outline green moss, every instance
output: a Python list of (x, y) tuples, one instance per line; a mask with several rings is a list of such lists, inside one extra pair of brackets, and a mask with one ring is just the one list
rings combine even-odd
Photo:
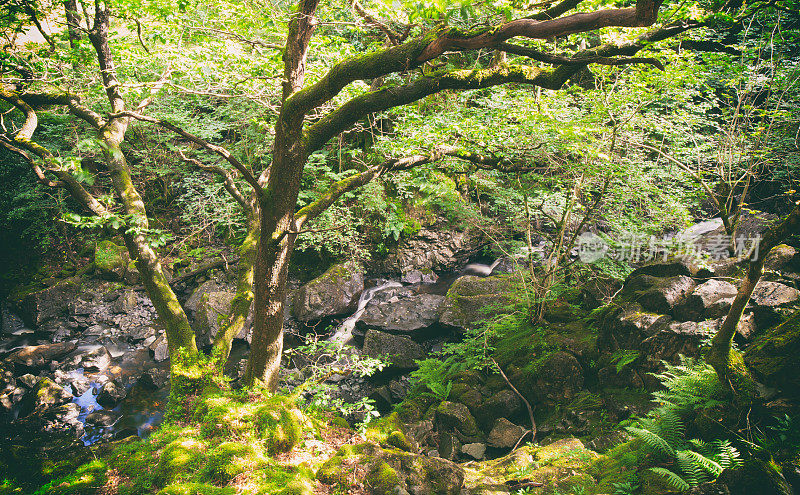
[(394, 489), (398, 486), (400, 482), (399, 477), (396, 471), (384, 461), (373, 464), (366, 476), (366, 481), (368, 485), (372, 490), (375, 495), (387, 495), (394, 493)]
[(120, 246), (109, 240), (105, 240), (97, 243), (95, 250), (94, 260), (95, 266), (102, 274), (109, 274), (125, 267), (128, 259), (127, 248)]
[(236, 495), (237, 491), (234, 487), (220, 487), (204, 483), (197, 483), (191, 482), (189, 483), (181, 483), (169, 485), (157, 493), (159, 495)]

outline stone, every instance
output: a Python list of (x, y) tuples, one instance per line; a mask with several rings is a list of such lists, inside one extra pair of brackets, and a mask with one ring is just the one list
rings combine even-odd
[(800, 375), (797, 371), (800, 367), (800, 311), (796, 311), (788, 320), (756, 337), (752, 344), (745, 349), (744, 356), (745, 363), (759, 381), (769, 386), (779, 388), (786, 394), (794, 396), (800, 395)]
[(80, 290), (80, 285), (76, 279), (67, 279), (43, 290), (27, 294), (18, 305), (20, 315), (25, 323), (31, 327), (35, 328), (50, 320), (68, 315), (68, 305), (76, 298)]
[(167, 370), (158, 368), (152, 368), (148, 370), (139, 378), (138, 383), (144, 387), (151, 390), (157, 390), (162, 388), (167, 384), (169, 377), (169, 373)]
[(436, 323), (439, 319), (440, 308), (445, 300), (445, 296), (430, 294), (412, 294), (399, 297), (397, 301), (388, 300), (384, 301), (370, 302), (356, 324), (360, 328), (375, 328), (395, 333), (411, 334), (427, 328)]
[(782, 271), (791, 267), (792, 262), (798, 251), (794, 248), (785, 244), (780, 244), (782, 245), (775, 246), (768, 254), (765, 260), (764, 268), (767, 270)]
[(169, 357), (169, 350), (167, 340), (165, 336), (161, 335), (151, 344), (150, 344), (149, 348), (153, 353), (153, 357), (156, 362), (161, 362), (166, 361)]
[(70, 383), (71, 390), (74, 396), (79, 397), (83, 395), (87, 391), (92, 387), (87, 377), (81, 376), (74, 378)]
[(220, 284), (213, 280), (203, 282), (203, 283), (196, 288), (183, 306), (189, 316), (194, 317), (194, 315), (197, 311), (202, 298), (207, 293), (219, 291), (223, 289)]
[(751, 297), (751, 302), (756, 306), (773, 308), (787, 305), (795, 303), (800, 299), (800, 290), (785, 285), (777, 282), (766, 281), (762, 280), (756, 286)]
[(101, 371), (105, 370), (110, 365), (112, 357), (108, 350), (104, 346), (97, 344), (87, 344), (79, 347), (64, 360), (64, 365), (73, 369), (84, 368), (84, 370)]
[[(544, 357), (533, 374), (526, 377), (526, 381), (531, 384), (526, 397), (530, 400), (552, 404), (563, 403), (573, 399), (583, 388), (584, 382), (583, 369), (575, 356), (567, 352), (561, 351), (556, 351)], [(514, 378), (509, 376), (513, 382)]]
[(130, 312), (132, 310), (138, 305), (138, 297), (136, 292), (129, 290), (125, 290), (120, 297), (115, 300), (111, 307), (112, 311), (117, 314)]
[(695, 285), (694, 281), (686, 275), (678, 275), (670, 277), (658, 277), (642, 273), (628, 277), (621, 291), (615, 299), (617, 301), (629, 301), (639, 303), (644, 310), (660, 314), (669, 314), (676, 305), (681, 302), (684, 298)]
[(128, 336), (129, 340), (133, 342), (137, 342), (144, 341), (156, 334), (156, 330), (152, 327), (148, 326), (140, 326), (134, 328), (129, 332)]
[(468, 408), (463, 404), (454, 402), (444, 401), (435, 409), (435, 422), (439, 431), (457, 431), (467, 436), (473, 436), (478, 434), (476, 423)]
[(476, 460), (481, 460), (485, 457), (486, 447), (484, 443), (475, 442), (473, 443), (464, 444), (461, 449), (462, 453)]
[(685, 276), (690, 277), (695, 275), (697, 268), (688, 260), (680, 258), (670, 260), (652, 263), (637, 268), (629, 274), (628, 279), (642, 275), (646, 275), (654, 277), (665, 278), (679, 276)]
[(489, 434), (487, 441), (488, 445), (495, 448), (508, 449), (512, 448), (517, 445), (520, 440), (527, 430), (524, 428), (511, 422), (502, 416), (496, 422)]
[(108, 408), (112, 408), (126, 397), (127, 393), (124, 386), (115, 381), (109, 381), (102, 386), (97, 396), (97, 402), (101, 405)]
[(422, 360), (425, 356), (425, 352), (421, 345), (407, 337), (395, 335), (375, 330), (369, 330), (366, 334), (363, 347), (363, 353), (368, 356), (374, 358), (384, 357), (390, 361), (390, 367), (397, 369), (413, 369), (418, 368), (414, 360)]
[[(675, 364), (679, 361), (679, 356), (699, 358), (701, 345), (716, 332), (722, 320), (710, 320), (703, 322), (674, 322), (656, 334), (644, 340), (639, 347), (642, 359), (640, 367), (648, 372), (659, 372), (663, 370), (662, 360)], [(651, 385), (657, 387), (657, 382), (653, 381)]]
[[(500, 417), (512, 417), (521, 412), (524, 406), (519, 397), (513, 391), (505, 389), (498, 392), (487, 399), (475, 408), (474, 414), (479, 425), (483, 429), (488, 431)], [(464, 401), (462, 396), (460, 402)]]
[(441, 307), (440, 323), (447, 326), (462, 330), (478, 328), (482, 322), (504, 312), (503, 307), (513, 304), (512, 296), (514, 289), (511, 279), (503, 276), (480, 277), (468, 275), (459, 278), (452, 284)]
[(108, 239), (97, 243), (95, 250), (94, 259), (95, 268), (100, 276), (106, 280), (115, 281), (120, 281), (124, 279), (130, 264), (130, 256), (126, 248), (118, 245)]
[(427, 269), (425, 270), (413, 269), (403, 273), (401, 279), (401, 283), (412, 284), (432, 284), (437, 282), (439, 278), (432, 270)]
[(205, 293), (199, 303), (195, 318), (195, 329), (198, 346), (204, 347), (212, 344), (216, 336), (220, 331), (220, 324), (223, 318), (227, 317), (230, 311), (231, 303), (236, 295), (232, 292), (218, 291)]
[(322, 275), (300, 287), (293, 296), (292, 313), (298, 320), (305, 322), (317, 320), (326, 317), (344, 314), (355, 309), (360, 296), (364, 289), (364, 280), (363, 267), (355, 262), (350, 261), (345, 263), (333, 265)]
[(90, 413), (86, 416), (86, 422), (89, 424), (101, 427), (109, 427), (114, 425), (121, 418), (121, 414), (116, 412), (104, 410), (98, 410)]
[(26, 416), (31, 413), (44, 411), (46, 409), (68, 403), (73, 399), (73, 395), (57, 384), (48, 378), (42, 378), (36, 384), (23, 398), (20, 410), (20, 416)]
[(45, 344), (34, 346), (28, 346), (18, 350), (9, 355), (4, 361), (24, 368), (41, 368), (47, 365), (53, 360), (57, 360), (75, 350), (77, 345), (73, 342), (60, 342), (62, 343)]
[(26, 388), (30, 389), (34, 387), (38, 382), (39, 378), (30, 373), (17, 377), (17, 383)]
[(674, 314), (677, 319), (684, 321), (699, 321), (721, 317), (726, 315), (737, 293), (737, 288), (731, 283), (715, 279), (711, 279), (694, 288), (684, 301), (674, 308)]
[(613, 352), (619, 349), (638, 349), (641, 342), (665, 328), (672, 322), (672, 318), (668, 316), (646, 312), (639, 304), (629, 303), (620, 308), (609, 306), (610, 311), (601, 317), (600, 334), (598, 338), (598, 346), (600, 350)]

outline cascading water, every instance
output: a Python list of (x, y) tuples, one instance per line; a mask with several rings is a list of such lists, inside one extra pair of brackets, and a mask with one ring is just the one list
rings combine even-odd
[(400, 283), (395, 281), (387, 281), (377, 286), (363, 291), (359, 299), (356, 311), (351, 316), (344, 320), (334, 334), (329, 340), (333, 342), (337, 342), (341, 345), (348, 343), (352, 340), (352, 332), (356, 323), (364, 312), (367, 305), (378, 292), (392, 288), (404, 286)]

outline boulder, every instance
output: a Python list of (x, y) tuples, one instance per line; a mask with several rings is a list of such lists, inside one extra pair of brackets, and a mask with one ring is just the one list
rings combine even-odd
[(494, 426), (491, 430), (488, 437), (488, 445), (495, 448), (508, 449), (512, 448), (517, 445), (519, 441), (527, 430), (524, 428), (511, 422), (502, 416), (496, 422)]
[(598, 347), (603, 351), (615, 351), (619, 349), (637, 349), (642, 341), (667, 327), (672, 321), (670, 316), (647, 312), (637, 303), (629, 303), (620, 308), (612, 306), (602, 315), (600, 323), (600, 334), (598, 340)]
[(109, 351), (105, 346), (97, 344), (89, 344), (80, 346), (63, 361), (62, 367), (75, 369), (79, 368), (83, 368), (88, 371), (103, 371), (110, 365), (112, 357)]
[(364, 281), (363, 268), (357, 263), (352, 261), (341, 264), (333, 265), (322, 275), (300, 287), (294, 294), (292, 308), (293, 315), (299, 320), (305, 322), (317, 320), (325, 317), (343, 314), (354, 310), (364, 289)]
[(751, 302), (758, 307), (763, 307), (774, 308), (796, 303), (800, 300), (800, 290), (785, 285), (780, 283), (762, 280), (756, 286), (751, 297)]
[(205, 295), (212, 292), (217, 292), (223, 290), (219, 283), (213, 280), (210, 280), (203, 283), (194, 290), (184, 305), (184, 308), (192, 318), (198, 310), (202, 298)]
[(5, 360), (6, 362), (22, 368), (41, 368), (47, 366), (51, 361), (59, 359), (68, 354), (76, 349), (76, 344), (73, 342), (59, 342), (61, 343), (46, 344), (35, 346), (28, 346), (18, 350), (9, 355)]
[(121, 413), (103, 410), (99, 410), (89, 413), (86, 417), (86, 422), (89, 424), (101, 427), (109, 427), (114, 425), (121, 417)]
[(394, 333), (411, 334), (429, 327), (437, 322), (439, 318), (440, 309), (445, 300), (445, 296), (430, 294), (401, 294), (385, 300), (373, 300), (367, 305), (364, 312), (356, 324), (359, 328), (376, 328)]
[(138, 271), (131, 259), (127, 250), (124, 246), (120, 246), (109, 240), (105, 240), (97, 243), (95, 250), (94, 261), (96, 270), (101, 277), (107, 280), (114, 281), (120, 281), (125, 280), (133, 284), (137, 283), (139, 276)]
[(397, 369), (413, 369), (417, 368), (415, 361), (425, 358), (425, 353), (423, 347), (408, 337), (395, 335), (375, 330), (369, 330), (365, 337), (363, 348), (363, 353), (370, 357), (377, 358), (382, 356), (386, 358), (391, 362), (390, 367)]
[(645, 310), (660, 314), (669, 314), (675, 306), (683, 300), (695, 284), (691, 277), (684, 275), (679, 275), (668, 277), (657, 277), (642, 272), (628, 277), (622, 289), (615, 300), (619, 302), (624, 301), (636, 302), (642, 306)]
[(514, 303), (514, 296), (515, 288), (511, 279), (503, 276), (481, 277), (467, 275), (458, 278), (449, 289), (446, 298), (441, 307), (440, 323), (462, 330), (473, 329), (480, 327), (483, 321), (508, 311), (507, 307)]
[[(507, 417), (513, 417), (522, 411), (524, 406), (521, 400), (513, 391), (505, 389), (498, 392), (491, 396), (476, 407), (473, 413), (480, 427), (486, 431), (489, 431), (499, 418)], [(463, 402), (463, 398), (459, 400)]]
[(526, 374), (525, 381), (531, 385), (523, 391), (530, 402), (532, 398), (534, 402), (542, 402), (552, 404), (563, 403), (572, 399), (583, 389), (584, 379), (582, 367), (574, 355), (563, 351), (556, 351), (542, 357), (533, 371), (527, 370), (522, 373)]
[(461, 449), (461, 452), (471, 458), (477, 460), (482, 460), (485, 456), (486, 448), (486, 444), (478, 442), (474, 442), (472, 443), (464, 444)]
[(23, 398), (20, 410), (20, 416), (27, 416), (28, 414), (41, 412), (49, 408), (69, 403), (73, 398), (72, 394), (48, 378), (41, 378), (35, 385)]
[(204, 347), (212, 344), (216, 336), (220, 331), (220, 325), (224, 318), (228, 316), (235, 294), (231, 292), (216, 291), (207, 293), (202, 296), (195, 317), (195, 329), (198, 346)]
[(149, 348), (153, 353), (153, 357), (156, 362), (161, 362), (166, 361), (169, 357), (169, 350), (167, 340), (165, 336), (161, 334), (154, 342), (150, 344)]
[(418, 270), (420, 269), (414, 269), (402, 273), (401, 283), (414, 284), (432, 284), (437, 282), (439, 277), (432, 270), (428, 269)]
[(76, 279), (67, 279), (40, 291), (30, 293), (23, 297), (19, 304), (20, 315), (26, 324), (35, 328), (50, 320), (67, 315), (69, 305), (77, 296), (81, 287)]
[(112, 408), (126, 397), (127, 393), (125, 387), (116, 381), (107, 381), (101, 388), (97, 396), (97, 402), (101, 405), (107, 408)]
[[(654, 335), (644, 340), (639, 347), (642, 358), (641, 367), (649, 372), (659, 372), (663, 370), (662, 360), (675, 364), (679, 361), (679, 356), (696, 357), (700, 356), (700, 349), (703, 342), (713, 336), (722, 320), (710, 320), (703, 322), (673, 322)], [(652, 385), (656, 386), (655, 381)]]
[(726, 315), (737, 293), (737, 288), (731, 283), (715, 279), (711, 279), (694, 288), (684, 301), (674, 308), (674, 314), (677, 319), (684, 321), (699, 321), (721, 317)]
[(757, 337), (751, 345), (746, 348), (744, 355), (745, 362), (752, 371), (758, 380), (767, 385), (781, 389), (784, 393), (795, 396), (800, 395), (800, 375), (797, 371), (800, 367), (800, 310), (793, 315), (793, 316), (783, 323)]
[(158, 368), (152, 368), (148, 370), (139, 378), (138, 383), (142, 386), (150, 390), (157, 390), (164, 387), (167, 383), (169, 378), (169, 373), (167, 370)]
[(128, 334), (128, 339), (133, 342), (139, 342), (144, 341), (151, 337), (155, 336), (156, 332), (155, 328), (148, 326), (139, 326), (132, 328)]
[(136, 292), (129, 290), (125, 290), (114, 302), (111, 307), (112, 311), (118, 314), (122, 313), (126, 313), (134, 309), (138, 304), (138, 297)]
[(438, 431), (457, 431), (467, 436), (474, 436), (478, 434), (478, 430), (475, 420), (466, 405), (454, 402), (444, 401), (435, 409), (435, 421)]
[(451, 272), (457, 270), (470, 255), (474, 253), (481, 241), (480, 235), (469, 232), (459, 232), (447, 227), (449, 221), (442, 219), (440, 225), (429, 227), (423, 227), (413, 236), (409, 238), (402, 238), (397, 247), (391, 250), (386, 257), (375, 261), (375, 272), (403, 274), (418, 270), (425, 272), (429, 270), (435, 270), (441, 272)]
[(764, 268), (767, 270), (780, 271), (793, 268), (792, 267), (793, 260), (797, 254), (796, 249), (785, 244), (781, 244), (773, 248), (768, 254), (765, 260)]

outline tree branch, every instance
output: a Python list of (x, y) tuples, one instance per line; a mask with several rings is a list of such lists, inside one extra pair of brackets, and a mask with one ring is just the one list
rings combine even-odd
[(246, 214), (250, 216), (254, 214), (253, 206), (247, 200), (236, 185), (233, 174), (219, 166), (205, 164), (196, 159), (188, 157), (179, 149), (178, 153), (185, 162), (206, 171), (215, 173), (223, 178), (223, 185), (228, 192), (237, 202), (244, 209)]

